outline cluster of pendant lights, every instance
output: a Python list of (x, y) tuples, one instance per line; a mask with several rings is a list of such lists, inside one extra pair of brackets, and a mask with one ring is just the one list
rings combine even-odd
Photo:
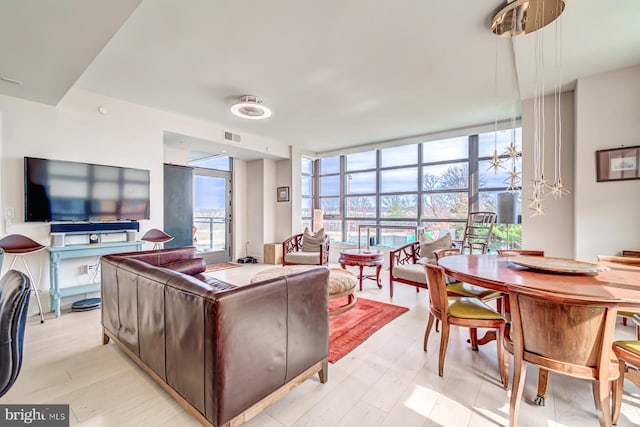
[[(532, 217), (545, 214), (542, 203), (547, 194), (559, 198), (568, 193), (568, 189), (563, 185), (561, 173), (562, 131), (560, 96), (561, 47), (560, 42), (561, 27), (558, 18), (565, 8), (565, 0), (517, 0), (509, 3), (493, 18), (492, 32), (501, 37), (515, 37), (535, 31), (535, 84), (533, 106), (534, 133), (533, 138), (533, 180), (531, 184), (528, 208), (533, 211)], [(552, 182), (544, 176), (545, 136), (546, 119), (544, 105), (545, 87), (543, 66), (544, 62), (544, 33), (538, 30), (555, 21), (554, 98), (554, 117), (553, 121), (554, 131), (554, 176)], [(521, 154), (516, 147), (515, 136), (515, 113), (512, 105), (512, 115), (513, 119), (511, 141), (506, 153), (509, 157), (503, 160), (497, 152), (497, 141), (489, 170), (493, 169), (497, 174), (498, 168), (506, 168), (502, 163), (510, 162), (507, 186), (507, 192), (516, 190), (521, 179), (520, 174), (516, 169), (516, 163)], [(497, 91), (497, 44), (496, 46), (496, 93)]]

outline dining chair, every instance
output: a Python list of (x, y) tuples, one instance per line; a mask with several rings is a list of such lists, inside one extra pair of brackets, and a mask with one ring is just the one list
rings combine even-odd
[(495, 212), (484, 211), (468, 212), (462, 241), (460, 243), (462, 253), (487, 253), (489, 248), (493, 227), (496, 221), (497, 215)]
[[(619, 362), (619, 378), (616, 385), (617, 389), (616, 398), (613, 402), (612, 406), (613, 410), (613, 424), (617, 424), (620, 415), (624, 384), (624, 379), (627, 378), (633, 382), (638, 387), (640, 387), (640, 374), (636, 371), (630, 372), (628, 368), (629, 365), (636, 369), (640, 369), (640, 340), (622, 340), (613, 342), (613, 351)], [(634, 321), (640, 324), (640, 315), (634, 315)]]
[[(477, 298), (486, 303), (497, 299), (496, 307), (497, 311), (502, 313), (503, 309), (501, 299), (502, 294), (497, 291), (484, 288), (459, 281), (453, 281), (447, 278), (446, 283), (447, 294), (451, 297), (466, 297)], [(460, 255), (460, 249), (441, 249), (434, 252), (436, 264), (444, 257), (454, 255)], [(470, 328), (470, 337), (469, 341), (473, 350), (477, 352), (479, 343), (478, 341), (476, 328)], [(436, 331), (438, 331), (438, 321), (436, 321)]]
[[(506, 351), (513, 356), (513, 342), (511, 336), (510, 309), (508, 295), (504, 293), (502, 300), (502, 305), (504, 309), (503, 313), (507, 319), (507, 324), (505, 328), (504, 344)], [(544, 407), (548, 385), (548, 370), (540, 367), (538, 378), (538, 388), (537, 394), (534, 400), (534, 404)], [(500, 257), (533, 256), (545, 256), (544, 250), (528, 249), (500, 249), (497, 250), (499, 258)], [(508, 358), (507, 363), (508, 366)]]
[[(610, 256), (598, 255), (597, 258), (599, 262), (608, 262), (627, 265), (640, 267), (640, 257), (626, 256)], [(635, 315), (639, 313), (639, 311), (627, 311), (623, 310), (618, 312), (618, 316), (622, 318), (622, 322), (625, 327), (628, 323), (628, 319), (631, 319)], [(635, 324), (636, 330), (636, 339), (640, 341), (640, 324)]]
[(579, 378), (591, 380), (596, 412), (601, 426), (612, 426), (612, 419), (610, 393), (613, 393), (613, 402), (618, 402), (617, 387), (611, 387), (611, 382), (617, 380), (619, 376), (618, 364), (611, 360), (614, 329), (619, 300), (614, 298), (596, 300), (586, 296), (552, 293), (516, 285), (508, 285), (511, 313), (511, 333), (513, 340), (514, 362), (514, 377), (510, 403), (510, 426), (517, 426), (519, 408), (525, 381), (526, 363), (554, 372)]
[(504, 357), (503, 339), (505, 324), (505, 318), (483, 302), (477, 298), (461, 297), (449, 297), (447, 293), (444, 269), (438, 265), (424, 264), (429, 284), (428, 289), (430, 297), (430, 313), (425, 332), (423, 348), (427, 352), (428, 341), (431, 329), (436, 318), (442, 322), (442, 327), (439, 354), (438, 375), (443, 376), (445, 358), (448, 345), (450, 326), (459, 326), (471, 328), (487, 328), (496, 330), (498, 366), (503, 387), (508, 388), (508, 372), (505, 368)]

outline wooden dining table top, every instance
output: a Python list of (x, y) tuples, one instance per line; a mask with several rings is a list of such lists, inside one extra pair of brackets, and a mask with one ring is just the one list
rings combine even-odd
[(461, 281), (506, 293), (508, 292), (508, 284), (520, 285), (539, 290), (555, 293), (582, 296), (604, 301), (617, 301), (620, 308), (640, 309), (640, 267), (607, 262), (597, 262), (599, 266), (607, 267), (607, 271), (585, 274), (572, 274), (551, 272), (527, 268), (513, 263), (518, 257), (501, 257), (491, 254), (480, 255), (454, 255), (441, 258), (438, 262), (449, 276)]

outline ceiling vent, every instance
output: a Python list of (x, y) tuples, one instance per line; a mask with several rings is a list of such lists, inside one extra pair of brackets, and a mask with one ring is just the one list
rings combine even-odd
[(262, 100), (253, 95), (244, 95), (240, 98), (241, 102), (234, 104), (230, 109), (233, 114), (244, 119), (258, 120), (265, 119), (271, 116), (272, 113), (270, 109), (262, 105)]
[(224, 134), (224, 139), (230, 141), (237, 142), (241, 142), (241, 136), (237, 134), (234, 134), (230, 132), (225, 131)]

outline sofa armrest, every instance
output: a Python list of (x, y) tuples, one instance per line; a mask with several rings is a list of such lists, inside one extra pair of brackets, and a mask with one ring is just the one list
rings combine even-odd
[(209, 345), (215, 358), (213, 383), (211, 391), (216, 397), (218, 412), (213, 425), (221, 425), (328, 356), (328, 290), (329, 270), (323, 266), (309, 270), (255, 283), (217, 294), (215, 305), (217, 331), (214, 342)]
[(421, 257), (420, 250), (420, 246), (419, 242), (411, 242), (400, 247), (390, 252), (390, 269), (395, 265), (411, 264), (415, 264)]
[(161, 265), (161, 267), (180, 272), (189, 275), (194, 276), (205, 271), (206, 269), (206, 263), (203, 258), (192, 258)]
[(303, 234), (301, 233), (292, 236), (287, 239), (282, 243), (283, 251), (283, 257), (288, 253), (302, 250), (302, 238)]
[(320, 253), (321, 265), (328, 265), (329, 261), (329, 257), (330, 239), (328, 235), (326, 235), (320, 247)]

